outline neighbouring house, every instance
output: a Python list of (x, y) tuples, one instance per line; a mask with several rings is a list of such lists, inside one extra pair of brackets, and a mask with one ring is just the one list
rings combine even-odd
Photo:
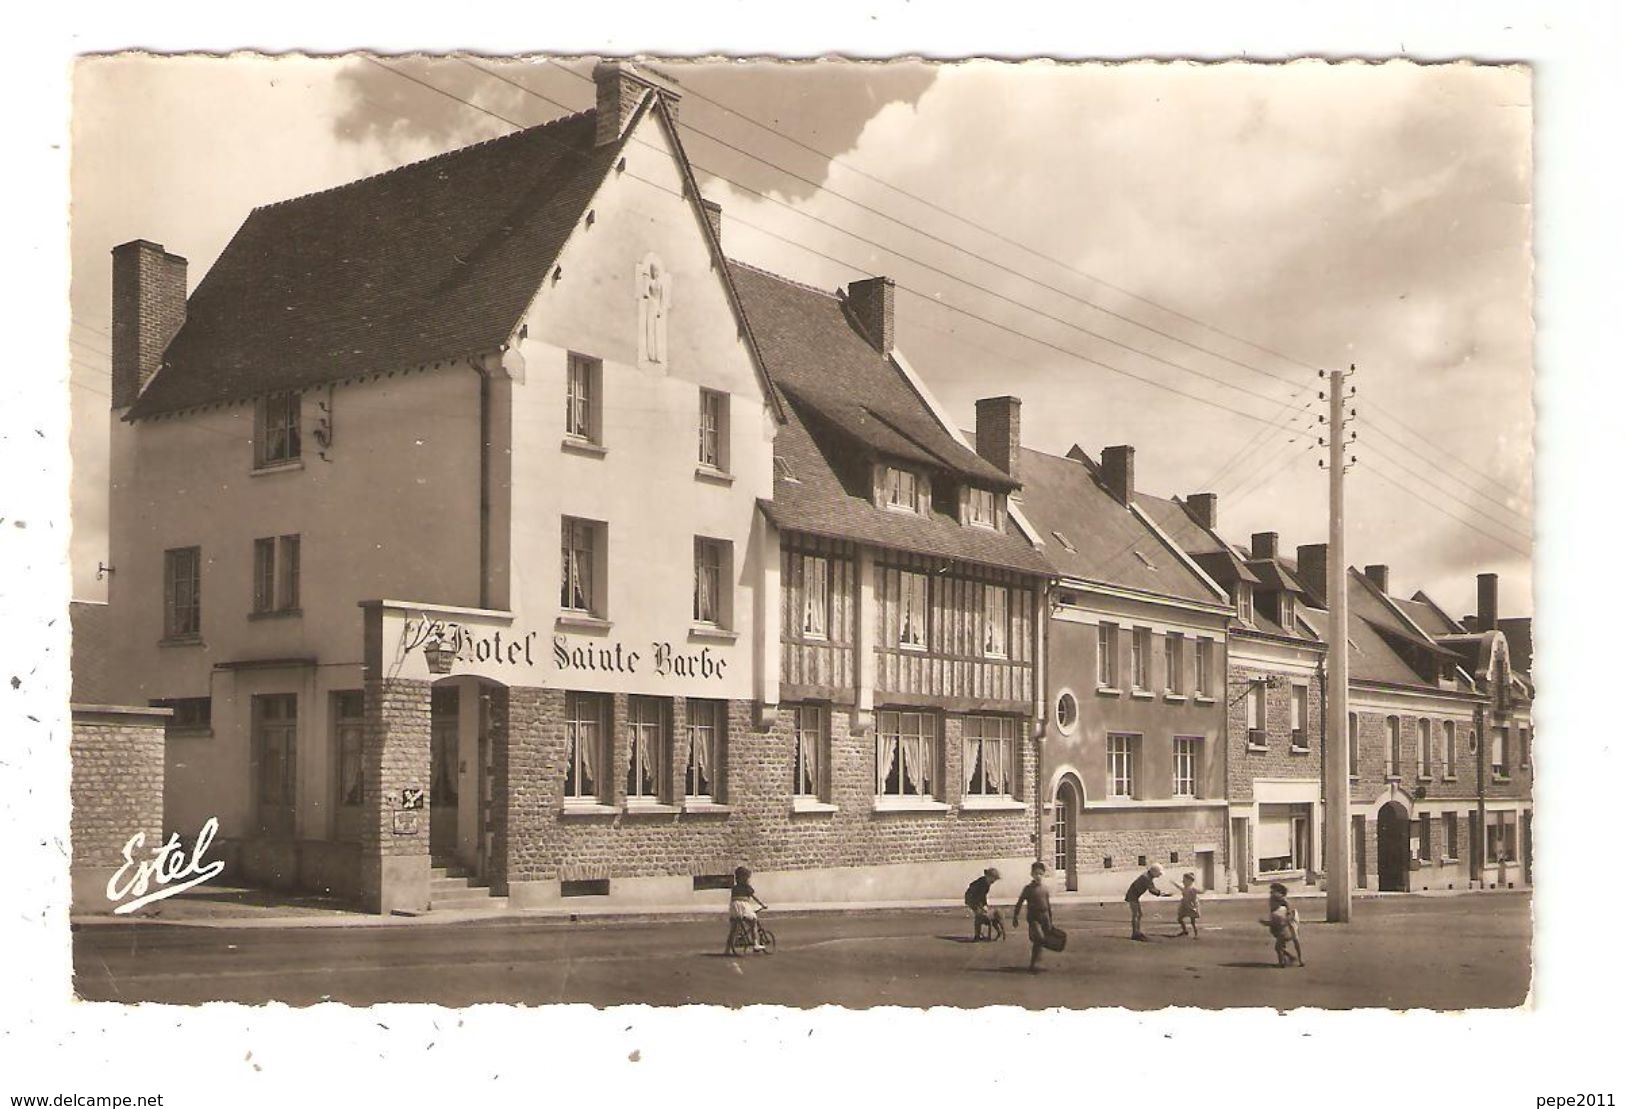
[(1077, 446), (1065, 457), (1022, 450), (1020, 510), (1030, 522), (1058, 579), (1051, 594), (1047, 657), (1049, 711), (1044, 727), (1042, 793), (1051, 814), (1043, 846), (1067, 889), (1115, 896), (1152, 861), (1176, 877), (1188, 868), (1203, 889), (1223, 889), (1226, 870), (1226, 722), (1224, 685), (1230, 600), (1158, 524), (1145, 496), (1134, 489), (1134, 448), (1111, 445), (1096, 462)]

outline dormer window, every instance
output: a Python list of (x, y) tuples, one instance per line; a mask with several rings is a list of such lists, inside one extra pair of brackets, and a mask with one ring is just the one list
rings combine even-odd
[(1279, 623), (1283, 629), (1289, 633), (1293, 631), (1295, 623), (1295, 605), (1294, 596), (1288, 592), (1281, 592), (1279, 596)]
[(880, 469), (879, 493), (881, 504), (889, 510), (919, 514), (921, 510), (922, 480), (916, 472), (898, 466), (882, 465)]
[(1253, 603), (1253, 588), (1251, 583), (1245, 582), (1238, 582), (1235, 587), (1235, 600), (1237, 617), (1246, 622), (1250, 623), (1254, 620)]
[(966, 487), (964, 522), (969, 525), (994, 529), (998, 528), (998, 495), (991, 490), (974, 487)]

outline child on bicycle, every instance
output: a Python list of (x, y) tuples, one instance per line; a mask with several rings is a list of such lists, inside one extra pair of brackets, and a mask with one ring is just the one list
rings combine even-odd
[(764, 951), (757, 925), (757, 909), (767, 907), (758, 898), (750, 881), (752, 872), (743, 865), (734, 870), (734, 884), (731, 889), (729, 912), (730, 920), (745, 930), (753, 951), (759, 953)]

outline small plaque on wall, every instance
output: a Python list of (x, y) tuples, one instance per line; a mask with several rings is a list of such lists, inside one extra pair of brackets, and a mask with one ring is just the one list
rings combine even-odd
[(417, 835), (419, 826), (418, 812), (414, 810), (398, 810), (393, 813), (393, 832), (397, 835)]

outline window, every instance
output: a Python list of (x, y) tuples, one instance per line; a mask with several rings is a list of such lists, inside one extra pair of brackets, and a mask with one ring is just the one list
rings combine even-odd
[(1348, 715), (1348, 739), (1349, 777), (1357, 777), (1359, 773), (1359, 718), (1357, 713), (1351, 712)]
[(937, 720), (933, 714), (921, 712), (881, 711), (876, 713), (876, 794), (884, 797), (933, 798), (938, 786), (937, 755)]
[(210, 697), (187, 697), (185, 698), (153, 699), (149, 703), (151, 707), (171, 709), (173, 715), (165, 721), (165, 736), (187, 735), (204, 736), (212, 734), (212, 701)]
[(1445, 778), (1452, 779), (1456, 777), (1456, 763), (1457, 759), (1456, 744), (1456, 721), (1445, 721), (1443, 726), (1444, 734), (1444, 766), (1443, 771)]
[(695, 799), (710, 800), (719, 797), (718, 782), (726, 740), (727, 702), (689, 698), (687, 702), (687, 743), (685, 781), (685, 796)]
[(595, 591), (595, 573), (600, 545), (601, 525), (586, 521), (567, 517), (562, 520), (561, 596), (560, 607), (568, 611), (594, 614), (600, 611), (599, 598)]
[(1430, 814), (1423, 814), (1420, 819), (1419, 840), (1419, 857), (1425, 861), (1430, 861), (1433, 857), (1432, 832), (1432, 818)]
[(1116, 688), (1118, 672), (1118, 628), (1116, 624), (1102, 623), (1098, 625), (1097, 644), (1097, 681), (1102, 688)]
[(827, 558), (815, 556), (801, 556), (803, 594), (802, 617), (802, 633), (806, 638), (823, 639), (828, 637), (830, 606), (830, 562)]
[(626, 784), (626, 795), (629, 801), (659, 802), (664, 794), (662, 769), (667, 763), (669, 720), (666, 702), (660, 698), (636, 695), (628, 697), (627, 720), (629, 751)]
[(795, 746), (793, 754), (793, 793), (797, 798), (818, 800), (824, 797), (826, 754), (828, 746), (828, 712), (825, 706), (813, 704), (803, 704), (795, 707)]
[(1134, 628), (1131, 637), (1131, 676), (1134, 690), (1146, 690), (1150, 688), (1150, 673), (1151, 633), (1149, 628)]
[(1282, 591), (1279, 595), (1279, 625), (1288, 632), (1293, 631), (1295, 623), (1295, 600), (1293, 594)]
[(1214, 644), (1211, 639), (1203, 637), (1197, 639), (1195, 657), (1195, 695), (1199, 697), (1211, 697), (1213, 689), (1212, 678), (1213, 652)]
[(1257, 857), (1257, 873), (1262, 874), (1274, 874), (1306, 869), (1309, 851), (1307, 806), (1293, 804), (1260, 804), (1259, 819), (1255, 827), (1254, 849)]
[(918, 475), (912, 471), (892, 466), (882, 466), (882, 491), (884, 507), (898, 511), (919, 512), (919, 482)]
[(726, 628), (730, 625), (731, 544), (724, 541), (696, 537), (694, 548), (693, 620), (698, 624)]
[(1509, 730), (1507, 725), (1496, 725), (1493, 730), (1492, 738), (1491, 765), (1492, 772), (1495, 777), (1504, 777), (1507, 773), (1507, 754)]
[(1173, 796), (1178, 797), (1196, 797), (1196, 789), (1199, 745), (1201, 741), (1199, 737), (1175, 737), (1173, 756)]
[(1486, 861), (1493, 864), (1517, 862), (1517, 848), (1516, 813), (1508, 810), (1486, 813)]
[(1433, 752), (1432, 721), (1424, 718), (1418, 721), (1418, 740), (1419, 776), (1425, 778), (1431, 778), (1433, 774)]
[(1246, 723), (1249, 747), (1260, 748), (1266, 746), (1267, 736), (1267, 685), (1263, 679), (1253, 679), (1249, 684), (1246, 696)]
[(993, 491), (969, 486), (967, 490), (967, 522), (973, 525), (990, 528), (996, 528), (998, 523), (997, 504), (997, 496)]
[(1015, 791), (1015, 751), (1018, 720), (1014, 717), (970, 715), (963, 719), (963, 730), (965, 794), (975, 796), (1012, 796)]
[(1166, 688), (1168, 693), (1176, 696), (1184, 694), (1184, 637), (1180, 633), (1171, 632), (1167, 634), (1165, 645), (1167, 674)]
[(164, 636), (170, 638), (196, 637), (200, 634), (201, 614), (200, 579), (201, 555), (199, 546), (166, 550), (164, 557), (164, 575), (165, 609)]
[(1529, 726), (1524, 725), (1519, 728), (1520, 748), (1520, 767), (1527, 769), (1531, 764), (1531, 730)]
[(925, 649), (928, 600), (928, 580), (925, 574), (905, 571), (900, 572), (899, 600), (899, 646), (908, 649)]
[(1386, 720), (1386, 734), (1385, 775), (1390, 778), (1398, 776), (1402, 765), (1401, 754), (1401, 722), (1399, 716), (1389, 716)]
[(282, 393), (259, 400), (256, 404), (255, 467), (263, 467), (296, 461), (301, 458), (301, 434), (300, 430), (301, 398), (297, 393)]
[(1006, 587), (989, 585), (984, 589), (984, 608), (983, 653), (990, 657), (1003, 658), (1008, 657), (1009, 617), (1009, 592)]
[(599, 360), (572, 353), (568, 357), (567, 370), (565, 428), (566, 436), (596, 444), (600, 438), (600, 400), (601, 364)]
[(1057, 697), (1055, 713), (1057, 724), (1064, 734), (1072, 734), (1077, 724), (1079, 710), (1076, 698), (1070, 690), (1065, 690)]
[(1110, 734), (1108, 738), (1108, 768), (1109, 796), (1116, 798), (1131, 798), (1135, 796), (1134, 753), (1136, 736), (1123, 734)]
[(601, 769), (607, 762), (606, 739), (609, 728), (610, 710), (609, 697), (605, 694), (566, 692), (566, 739), (564, 797), (566, 802), (597, 802), (601, 800), (603, 779)]
[(1250, 582), (1237, 582), (1235, 589), (1236, 614), (1242, 621), (1250, 623), (1253, 621), (1253, 588)]
[(1444, 860), (1453, 862), (1458, 856), (1458, 834), (1457, 813), (1452, 812), (1443, 814), (1444, 834)]
[(254, 571), (253, 612), (260, 615), (297, 612), (299, 608), (299, 589), (300, 535), (285, 535), (256, 539), (254, 545)]
[(1309, 750), (1308, 726), (1308, 686), (1295, 684), (1291, 688), (1292, 747), (1297, 750)]
[(341, 807), (359, 807), (363, 800), (364, 695), (360, 690), (334, 692), (332, 696), (334, 736), (338, 759), (338, 802)]
[(259, 822), (262, 833), (283, 836), (292, 835), (297, 777), (297, 697), (293, 694), (254, 695), (250, 704), (253, 719), (254, 756)]
[(727, 447), (728, 443), (729, 399), (727, 394), (701, 388), (700, 396), (698, 459), (700, 465), (719, 471), (726, 471), (728, 467)]

